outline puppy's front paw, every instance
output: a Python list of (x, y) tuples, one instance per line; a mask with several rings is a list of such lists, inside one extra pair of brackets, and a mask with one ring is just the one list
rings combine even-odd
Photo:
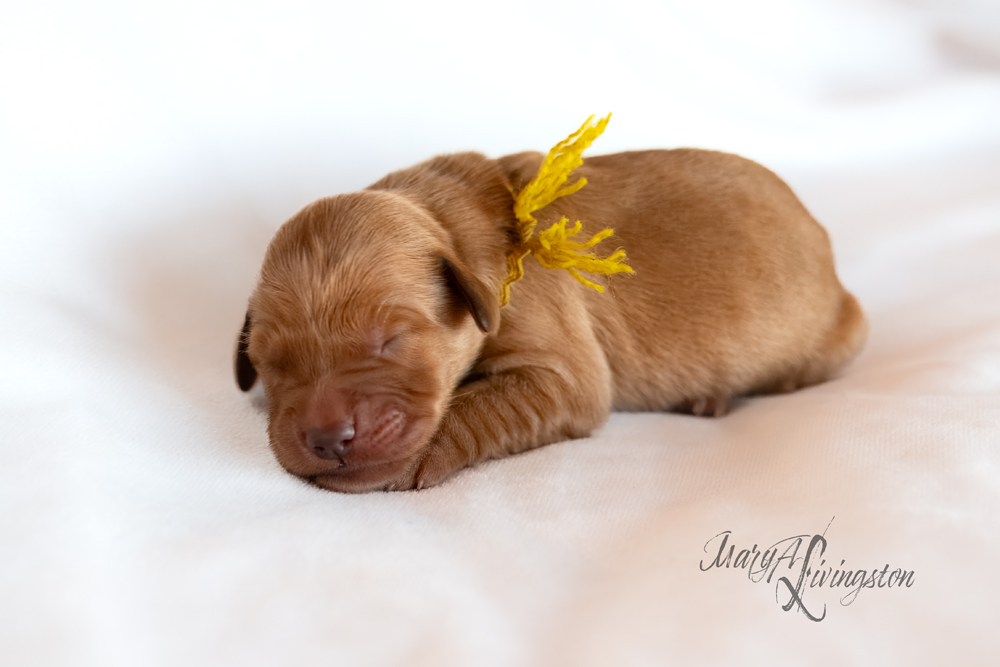
[(468, 466), (468, 462), (461, 459), (453, 448), (445, 448), (440, 442), (436, 441), (429, 444), (425, 450), (420, 454), (415, 465), (411, 466), (405, 474), (383, 488), (387, 491), (419, 490), (435, 486), (454, 473)]
[(415, 489), (420, 489), (435, 486), (454, 473), (466, 467), (468, 463), (460, 459), (453, 448), (448, 448), (432, 445), (418, 466), (415, 475)]

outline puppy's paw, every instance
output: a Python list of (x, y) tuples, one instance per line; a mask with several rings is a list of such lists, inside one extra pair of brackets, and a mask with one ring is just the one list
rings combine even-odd
[(439, 443), (433, 443), (429, 448), (418, 465), (414, 477), (414, 488), (418, 490), (436, 485), (443, 481), (457, 471), (467, 467), (468, 463), (460, 458), (454, 448), (441, 447)]
[(730, 395), (723, 393), (718, 393), (711, 396), (688, 400), (678, 406), (676, 411), (691, 414), (695, 416), (707, 416), (722, 417), (728, 412)]
[(421, 454), (414, 465), (410, 467), (406, 473), (385, 486), (383, 490), (392, 491), (419, 490), (435, 486), (457, 471), (468, 466), (468, 462), (460, 459), (454, 449), (450, 450), (442, 446), (437, 442), (432, 442)]

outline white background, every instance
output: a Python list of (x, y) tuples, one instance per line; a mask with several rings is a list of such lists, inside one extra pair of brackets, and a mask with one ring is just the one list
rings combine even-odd
[[(1000, 4), (988, 1), (795, 0), (619, 2), (120, 3), (0, 3), (0, 663), (14, 665), (480, 664), (990, 664), (997, 652), (1000, 491)], [(241, 396), (231, 379), (231, 350), (264, 249), (278, 224), (314, 198), (355, 189), (434, 154), (471, 148), (493, 155), (552, 146), (592, 113), (615, 115), (591, 153), (690, 145), (739, 152), (777, 170), (830, 231), (842, 280), (861, 300), (873, 323), (869, 345), (841, 379), (790, 396), (752, 399), (721, 421), (670, 415), (616, 415), (595, 436), (482, 466), (424, 493), (343, 496), (313, 489), (281, 471), (268, 450), (260, 397)], [(825, 531), (831, 556), (852, 568), (903, 567), (917, 572), (913, 588), (864, 590), (849, 607), (832, 591), (809, 592), (828, 616), (817, 624), (775, 603), (776, 587), (728, 570), (699, 571), (706, 541), (726, 529), (740, 548)]]

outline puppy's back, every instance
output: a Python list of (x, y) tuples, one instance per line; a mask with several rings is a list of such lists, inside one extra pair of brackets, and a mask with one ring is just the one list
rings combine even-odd
[[(609, 295), (582, 294), (614, 377), (616, 409), (670, 409), (682, 401), (705, 396), (791, 388), (824, 380), (857, 352), (864, 338), (865, 322), (855, 299), (844, 290), (836, 275), (828, 236), (783, 181), (764, 167), (738, 156), (712, 151), (679, 149), (630, 152), (588, 158), (575, 174), (588, 179), (588, 186), (537, 214), (543, 227), (563, 216), (583, 222), (586, 233), (614, 227), (613, 241), (625, 249), (636, 274), (611, 278)], [(536, 174), (542, 156), (526, 152), (500, 159), (516, 188)]]

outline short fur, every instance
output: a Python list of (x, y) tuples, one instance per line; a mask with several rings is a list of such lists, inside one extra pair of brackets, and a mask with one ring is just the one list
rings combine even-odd
[(514, 235), (513, 197), (538, 172), (543, 156), (530, 151), (493, 160), (473, 152), (442, 156), (389, 175), (363, 191), (315, 201), (285, 223), (269, 246), (237, 351), (237, 376), (246, 390), (260, 373), (269, 402), (271, 446), (282, 466), (327, 489), (352, 492), (432, 486), (464, 467), (561, 440), (586, 436), (607, 420), (610, 411), (678, 410), (722, 415), (731, 395), (792, 390), (828, 379), (859, 352), (868, 328), (858, 303), (837, 280), (828, 236), (779, 177), (754, 162), (726, 153), (684, 149), (632, 152), (588, 158), (571, 178), (586, 177), (589, 185), (535, 213), (542, 229), (564, 215), (590, 233), (612, 226), (616, 236), (601, 245), (623, 247), (636, 274), (594, 279), (609, 287), (603, 295), (578, 283), (565, 271), (546, 271), (530, 256), (508, 306), (500, 309), (498, 297)]

